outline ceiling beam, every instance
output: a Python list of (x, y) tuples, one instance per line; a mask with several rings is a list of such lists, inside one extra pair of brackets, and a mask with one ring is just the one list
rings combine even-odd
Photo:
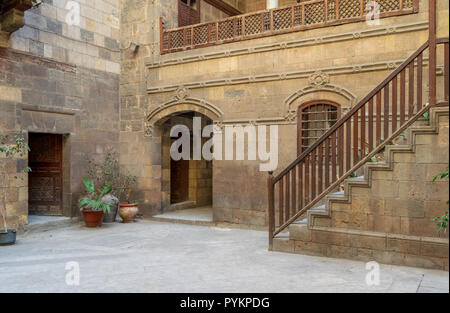
[(219, 9), (227, 14), (231, 16), (240, 15), (244, 13), (242, 12), (236, 8), (222, 0), (203, 0), (207, 3)]

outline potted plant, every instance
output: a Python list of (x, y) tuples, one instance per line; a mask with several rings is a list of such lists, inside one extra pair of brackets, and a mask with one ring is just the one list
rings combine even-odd
[(111, 223), (115, 222), (118, 211), (119, 203), (118, 195), (119, 196), (118, 184), (120, 175), (120, 167), (117, 154), (114, 150), (108, 150), (102, 162), (96, 162), (90, 158), (87, 159), (88, 163), (88, 177), (96, 182), (97, 188), (101, 189), (111, 183), (112, 188), (111, 192), (105, 195), (102, 200), (111, 204), (111, 208), (109, 212), (105, 212), (103, 220), (104, 223)]
[[(22, 132), (17, 132), (14, 138), (14, 144), (8, 144), (9, 137), (0, 132), (0, 157), (4, 157), (7, 159), (11, 159), (25, 156), (30, 150), (28, 145)], [(0, 186), (2, 193), (2, 205), (0, 209), (0, 215), (2, 216), (3, 228), (4, 229), (0, 228), (0, 245), (13, 245), (16, 241), (16, 229), (8, 229), (6, 218), (7, 217), (6, 206), (6, 195), (10, 179), (9, 174), (7, 169), (1, 173), (4, 177), (3, 182)], [(27, 173), (31, 171), (30, 167), (26, 167), (21, 173)], [(18, 175), (14, 176), (15, 179), (24, 179)]]
[(79, 207), (82, 213), (87, 227), (98, 227), (102, 225), (103, 218), (105, 212), (110, 212), (111, 208), (111, 203), (104, 201), (103, 197), (111, 192), (112, 188), (112, 184), (108, 184), (100, 189), (96, 188), (94, 180), (88, 178), (82, 179), (85, 187), (87, 195), (82, 198), (79, 203)]
[(137, 184), (137, 177), (127, 174), (120, 174), (118, 184), (119, 195), (120, 199), (125, 199), (125, 202), (120, 202), (119, 207), (119, 215), (122, 219), (124, 223), (134, 222), (137, 215), (139, 211), (137, 203), (131, 201), (131, 193), (133, 189)]

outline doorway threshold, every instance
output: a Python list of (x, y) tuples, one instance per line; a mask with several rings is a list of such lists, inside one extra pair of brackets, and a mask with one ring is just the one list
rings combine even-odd
[(32, 215), (28, 215), (28, 225), (25, 226), (25, 231), (28, 233), (39, 231), (46, 231), (58, 228), (71, 226), (77, 223), (79, 219), (74, 218), (59, 216), (50, 216)]
[(206, 225), (210, 226), (214, 224), (213, 219), (213, 210), (211, 206), (207, 206), (201, 207), (187, 209), (177, 210), (153, 216), (151, 219), (155, 221), (165, 222), (178, 223), (198, 225)]

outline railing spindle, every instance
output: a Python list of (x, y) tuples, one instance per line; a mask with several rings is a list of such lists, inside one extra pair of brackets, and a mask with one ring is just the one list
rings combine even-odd
[(373, 98), (371, 98), (368, 103), (368, 150), (371, 151), (373, 150), (374, 146), (374, 122), (373, 118), (374, 114), (373, 105)]
[(286, 219), (289, 219), (291, 215), (290, 214), (290, 173), (289, 171), (285, 177), (285, 213)]
[(330, 184), (330, 146), (331, 142), (329, 137), (325, 142), (325, 188), (329, 188), (328, 187)]
[(338, 134), (338, 144), (337, 148), (338, 150), (337, 152), (338, 156), (337, 165), (339, 168), (339, 176), (342, 176), (344, 172), (344, 126), (342, 126), (337, 130)]
[(300, 163), (298, 167), (298, 206), (299, 210), (303, 209), (303, 197), (304, 199), (303, 192), (303, 163)]
[(393, 79), (392, 84), (392, 132), (394, 132), (397, 130), (398, 110), (398, 84), (398, 78), (397, 76)]
[(406, 75), (405, 70), (403, 70), (400, 75), (400, 123), (402, 126), (405, 122), (406, 116)]
[(362, 159), (365, 155), (366, 151), (366, 109), (364, 105), (361, 109), (361, 138), (360, 142), (361, 148), (361, 157)]
[[(346, 157), (345, 155), (346, 163), (346, 171), (348, 171), (351, 167), (351, 119), (349, 119), (346, 123)], [(333, 182), (335, 178), (334, 175), (332, 180)]]
[(358, 145), (359, 141), (358, 138), (359, 133), (358, 129), (359, 125), (358, 120), (358, 112), (356, 112), (353, 116), (353, 161), (352, 165), (355, 165), (358, 161)]
[(282, 222), (284, 223), (287, 219), (285, 221), (284, 216), (284, 188), (283, 183), (284, 185), (284, 181), (283, 179), (279, 181), (279, 208), (280, 220), (284, 221)]
[(333, 183), (336, 181), (337, 177), (337, 160), (336, 141), (336, 133), (333, 133), (331, 137), (331, 141), (332, 159), (332, 175), (331, 182)]
[(309, 163), (309, 159), (308, 155), (305, 159), (305, 169), (304, 173), (305, 177), (304, 183), (305, 189), (305, 194), (304, 196), (305, 200), (305, 204), (308, 204), (310, 200), (310, 193), (309, 188), (310, 184), (309, 177), (310, 168)]
[(381, 91), (379, 91), (376, 95), (376, 146), (379, 146), (381, 142)]
[(311, 153), (311, 194), (311, 199), (314, 199), (316, 196), (316, 155), (316, 150), (313, 150)]
[(409, 89), (408, 102), (408, 116), (409, 120), (414, 114), (414, 62), (411, 62), (409, 66), (409, 78), (408, 85)]
[(423, 58), (422, 54), (420, 54), (417, 59), (417, 107), (417, 112), (421, 110), (422, 109), (423, 93), (422, 89), (423, 81)]
[(389, 85), (388, 83), (384, 89), (384, 124), (383, 137), (385, 141), (388, 137), (389, 135), (389, 131), (390, 111), (390, 102), (389, 100), (390, 96)]
[(318, 149), (318, 190), (318, 194), (321, 194), (323, 190), (323, 145), (321, 144)]
[(292, 182), (292, 189), (291, 193), (292, 193), (291, 197), (291, 201), (292, 215), (290, 216), (294, 216), (296, 214), (297, 210), (297, 202), (296, 204), (297, 198), (296, 193), (297, 189), (297, 185), (296, 181), (297, 177), (296, 172), (296, 168), (295, 166), (292, 170), (291, 176)]

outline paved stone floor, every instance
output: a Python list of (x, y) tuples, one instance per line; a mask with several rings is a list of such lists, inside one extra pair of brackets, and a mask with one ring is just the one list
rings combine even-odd
[[(16, 246), (0, 247), (0, 292), (449, 292), (449, 272), (381, 265), (381, 284), (376, 287), (368, 287), (365, 282), (366, 271), (364, 263), (346, 260), (322, 258), (272, 252), (267, 252), (267, 237), (265, 232), (144, 221), (132, 224), (118, 224), (106, 225), (99, 229), (87, 229), (77, 224), (64, 228), (34, 231), (19, 237)], [(80, 268), (80, 286), (66, 286), (66, 262), (78, 261)]]

